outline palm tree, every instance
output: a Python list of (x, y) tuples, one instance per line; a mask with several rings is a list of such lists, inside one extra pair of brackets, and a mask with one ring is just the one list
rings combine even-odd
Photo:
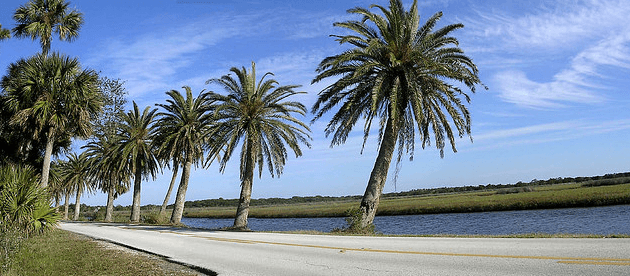
[(204, 158), (204, 148), (208, 141), (208, 131), (213, 122), (212, 114), (210, 112), (211, 106), (207, 99), (207, 95), (202, 91), (198, 97), (194, 98), (190, 87), (184, 86), (186, 93), (186, 98), (178, 91), (174, 90), (165, 93), (172, 98), (167, 100), (167, 104), (155, 104), (166, 111), (158, 114), (159, 118), (156, 123), (160, 138), (156, 140), (159, 141), (159, 152), (173, 160), (175, 169), (179, 166), (183, 168), (181, 180), (178, 189), (172, 215), (170, 221), (173, 223), (180, 223), (182, 217), (185, 199), (191, 168), (194, 162), (196, 167)]
[(123, 123), (120, 127), (118, 141), (117, 151), (121, 154), (121, 160), (124, 161), (120, 163), (119, 170), (129, 170), (134, 177), (134, 189), (131, 218), (131, 222), (139, 222), (140, 216), (140, 202), (141, 182), (143, 177), (147, 178), (150, 176), (154, 179), (159, 168), (159, 165), (151, 146), (153, 138), (155, 134), (154, 120), (157, 109), (151, 109), (147, 106), (141, 114), (135, 101), (133, 103), (133, 110), (122, 115)]
[(477, 67), (458, 46), (458, 40), (450, 35), (452, 31), (462, 28), (462, 24), (448, 25), (436, 31), (432, 31), (443, 13), (437, 12), (421, 26), (415, 0), (409, 10), (405, 11), (401, 0), (390, 0), (389, 9), (378, 5), (369, 6), (380, 11), (382, 15), (360, 7), (348, 10), (348, 13), (362, 15), (361, 21), (349, 21), (333, 24), (349, 30), (352, 34), (335, 37), (340, 44), (349, 44), (353, 46), (340, 54), (325, 58), (318, 67), (314, 83), (332, 77), (338, 78), (335, 82), (321, 91), (313, 107), (314, 121), (320, 118), (327, 112), (339, 106), (325, 129), (326, 135), (333, 134), (331, 146), (343, 144), (358, 119), (365, 119), (364, 132), (364, 146), (374, 119), (379, 120), (379, 150), (360, 208), (361, 213), (360, 228), (372, 225), (393, 154), (398, 143), (398, 163), (406, 152), (413, 158), (416, 126), (423, 148), (431, 142), (431, 134), (442, 157), (446, 138), (456, 152), (454, 128), (460, 138), (464, 135), (470, 136), (470, 115), (461, 98), (469, 103), (469, 96), (453, 83), (464, 83), (474, 94), (476, 85), (480, 83)]
[(47, 55), (50, 50), (53, 32), (57, 34), (60, 40), (70, 42), (78, 37), (78, 33), (83, 23), (83, 14), (75, 10), (68, 10), (69, 3), (64, 0), (31, 0), (24, 5), (19, 7), (15, 12), (13, 16), (17, 23), (17, 25), (13, 30), (14, 37), (25, 38), (29, 37), (33, 40), (39, 37), (42, 50), (42, 54)]
[(237, 76), (236, 80), (230, 75), (225, 75), (218, 79), (210, 79), (206, 83), (220, 84), (229, 94), (225, 96), (212, 92), (208, 92), (209, 100), (216, 103), (216, 127), (212, 136), (218, 139), (214, 144), (225, 148), (225, 154), (220, 163), (220, 169), (222, 173), (235, 148), (242, 142), (240, 169), (241, 190), (239, 203), (233, 228), (242, 229), (247, 228), (247, 221), (253, 181), (253, 176), (256, 165), (259, 169), (259, 177), (261, 177), (265, 162), (272, 177), (281, 175), (287, 158), (287, 149), (285, 144), (294, 152), (297, 158), (302, 155), (299, 143), (303, 143), (310, 148), (309, 139), (309, 126), (292, 116), (293, 112), (304, 116), (306, 109), (303, 104), (293, 101), (284, 101), (290, 96), (306, 93), (293, 91), (300, 86), (295, 85), (279, 86), (277, 80), (264, 78), (273, 74), (269, 72), (264, 74), (257, 83), (254, 61), (250, 73), (244, 67), (240, 70), (234, 66), (229, 70)]
[(0, 41), (10, 38), (11, 35), (9, 30), (7, 29), (3, 29), (1, 23), (0, 25)]
[(125, 161), (116, 147), (117, 141), (106, 136), (101, 137), (88, 143), (84, 148), (90, 165), (90, 174), (98, 185), (99, 189), (108, 195), (106, 209), (105, 222), (112, 222), (113, 206), (114, 200), (120, 195), (127, 192), (129, 189), (131, 174), (126, 165), (121, 168), (120, 164)]
[(86, 192), (92, 191), (94, 187), (91, 183), (91, 178), (89, 174), (89, 167), (90, 165), (87, 159), (87, 155), (84, 153), (78, 155), (74, 153), (69, 153), (67, 161), (62, 163), (60, 170), (60, 174), (63, 182), (72, 187), (76, 194), (74, 215), (73, 220), (78, 220), (80, 212), (80, 197)]
[(82, 70), (77, 59), (54, 53), (50, 57), (40, 54), (28, 59), (22, 59), (10, 65), (7, 75), (2, 78), (2, 86), (8, 96), (7, 101), (8, 106), (15, 112), (9, 123), (23, 127), (34, 128), (33, 133), (34, 137), (45, 136), (46, 143), (41, 182), (42, 187), (47, 187), (52, 152), (55, 141), (70, 137), (76, 137), (87, 138), (92, 131), (91, 122), (101, 110), (102, 104), (102, 99), (99, 95), (97, 85), (97, 75), (95, 71), (87, 69)]

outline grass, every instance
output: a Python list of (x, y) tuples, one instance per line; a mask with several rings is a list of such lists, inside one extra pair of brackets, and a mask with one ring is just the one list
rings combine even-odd
[(158, 258), (151, 257), (141, 254), (135, 254), (125, 251), (105, 248), (95, 241), (83, 236), (60, 230), (54, 230), (30, 238), (25, 241), (13, 259), (13, 264), (6, 276), (25, 275), (125, 275), (133, 276), (150, 275), (199, 275), (193, 271), (181, 266), (172, 264)]
[[(625, 184), (602, 186), (585, 186), (579, 183), (539, 186), (529, 189), (518, 189), (510, 188), (487, 191), (405, 197), (381, 199), (377, 215), (402, 215), (448, 213), (518, 210), (600, 206), (622, 204), (630, 204), (630, 183)], [(345, 217), (347, 210), (358, 207), (359, 200), (261, 206), (254, 206), (250, 207), (249, 217), (266, 218), (313, 217)], [(203, 207), (201, 208), (185, 208), (184, 217), (234, 218), (235, 207)]]

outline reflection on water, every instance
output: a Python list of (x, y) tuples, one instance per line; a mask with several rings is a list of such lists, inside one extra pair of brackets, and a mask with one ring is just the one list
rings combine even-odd
[[(630, 234), (630, 205), (619, 205), (602, 207), (512, 211), (472, 213), (394, 216), (384, 216), (376, 217), (375, 222), (376, 230), (385, 234), (488, 234), (492, 235), (505, 234), (538, 233), (604, 234)], [(345, 220), (341, 218), (289, 218), (265, 219), (249, 218), (249, 228), (256, 231), (276, 231), (313, 230), (326, 232), (345, 226)], [(192, 227), (211, 229), (216, 229), (233, 225), (233, 219), (182, 218), (182, 223)]]

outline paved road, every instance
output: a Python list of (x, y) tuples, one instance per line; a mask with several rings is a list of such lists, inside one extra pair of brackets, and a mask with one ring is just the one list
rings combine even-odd
[(378, 237), (360, 237), (212, 231), (151, 226), (136, 226), (100, 223), (61, 223), (59, 228), (100, 239), (112, 241), (168, 257), (177, 261), (209, 269), (221, 275), (485, 275), (630, 275), (630, 239), (521, 239)]

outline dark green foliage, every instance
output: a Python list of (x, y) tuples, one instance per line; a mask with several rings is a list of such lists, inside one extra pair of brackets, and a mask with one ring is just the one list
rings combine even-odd
[(60, 40), (72, 41), (78, 37), (78, 33), (83, 23), (83, 14), (75, 10), (70, 10), (68, 7), (70, 3), (63, 0), (31, 0), (24, 5), (19, 7), (15, 12), (13, 17), (17, 24), (13, 31), (14, 36), (18, 38), (31, 38), (33, 41), (39, 37), (43, 55), (47, 55), (50, 49), (53, 33), (57, 34)]
[(0, 168), (0, 228), (8, 229), (12, 227), (16, 227), (28, 235), (29, 234), (47, 229), (55, 225), (59, 217), (54, 208), (50, 207), (51, 203), (51, 197), (45, 188), (40, 188), (38, 184), (38, 177), (34, 169), (27, 167), (23, 167), (8, 165)]

